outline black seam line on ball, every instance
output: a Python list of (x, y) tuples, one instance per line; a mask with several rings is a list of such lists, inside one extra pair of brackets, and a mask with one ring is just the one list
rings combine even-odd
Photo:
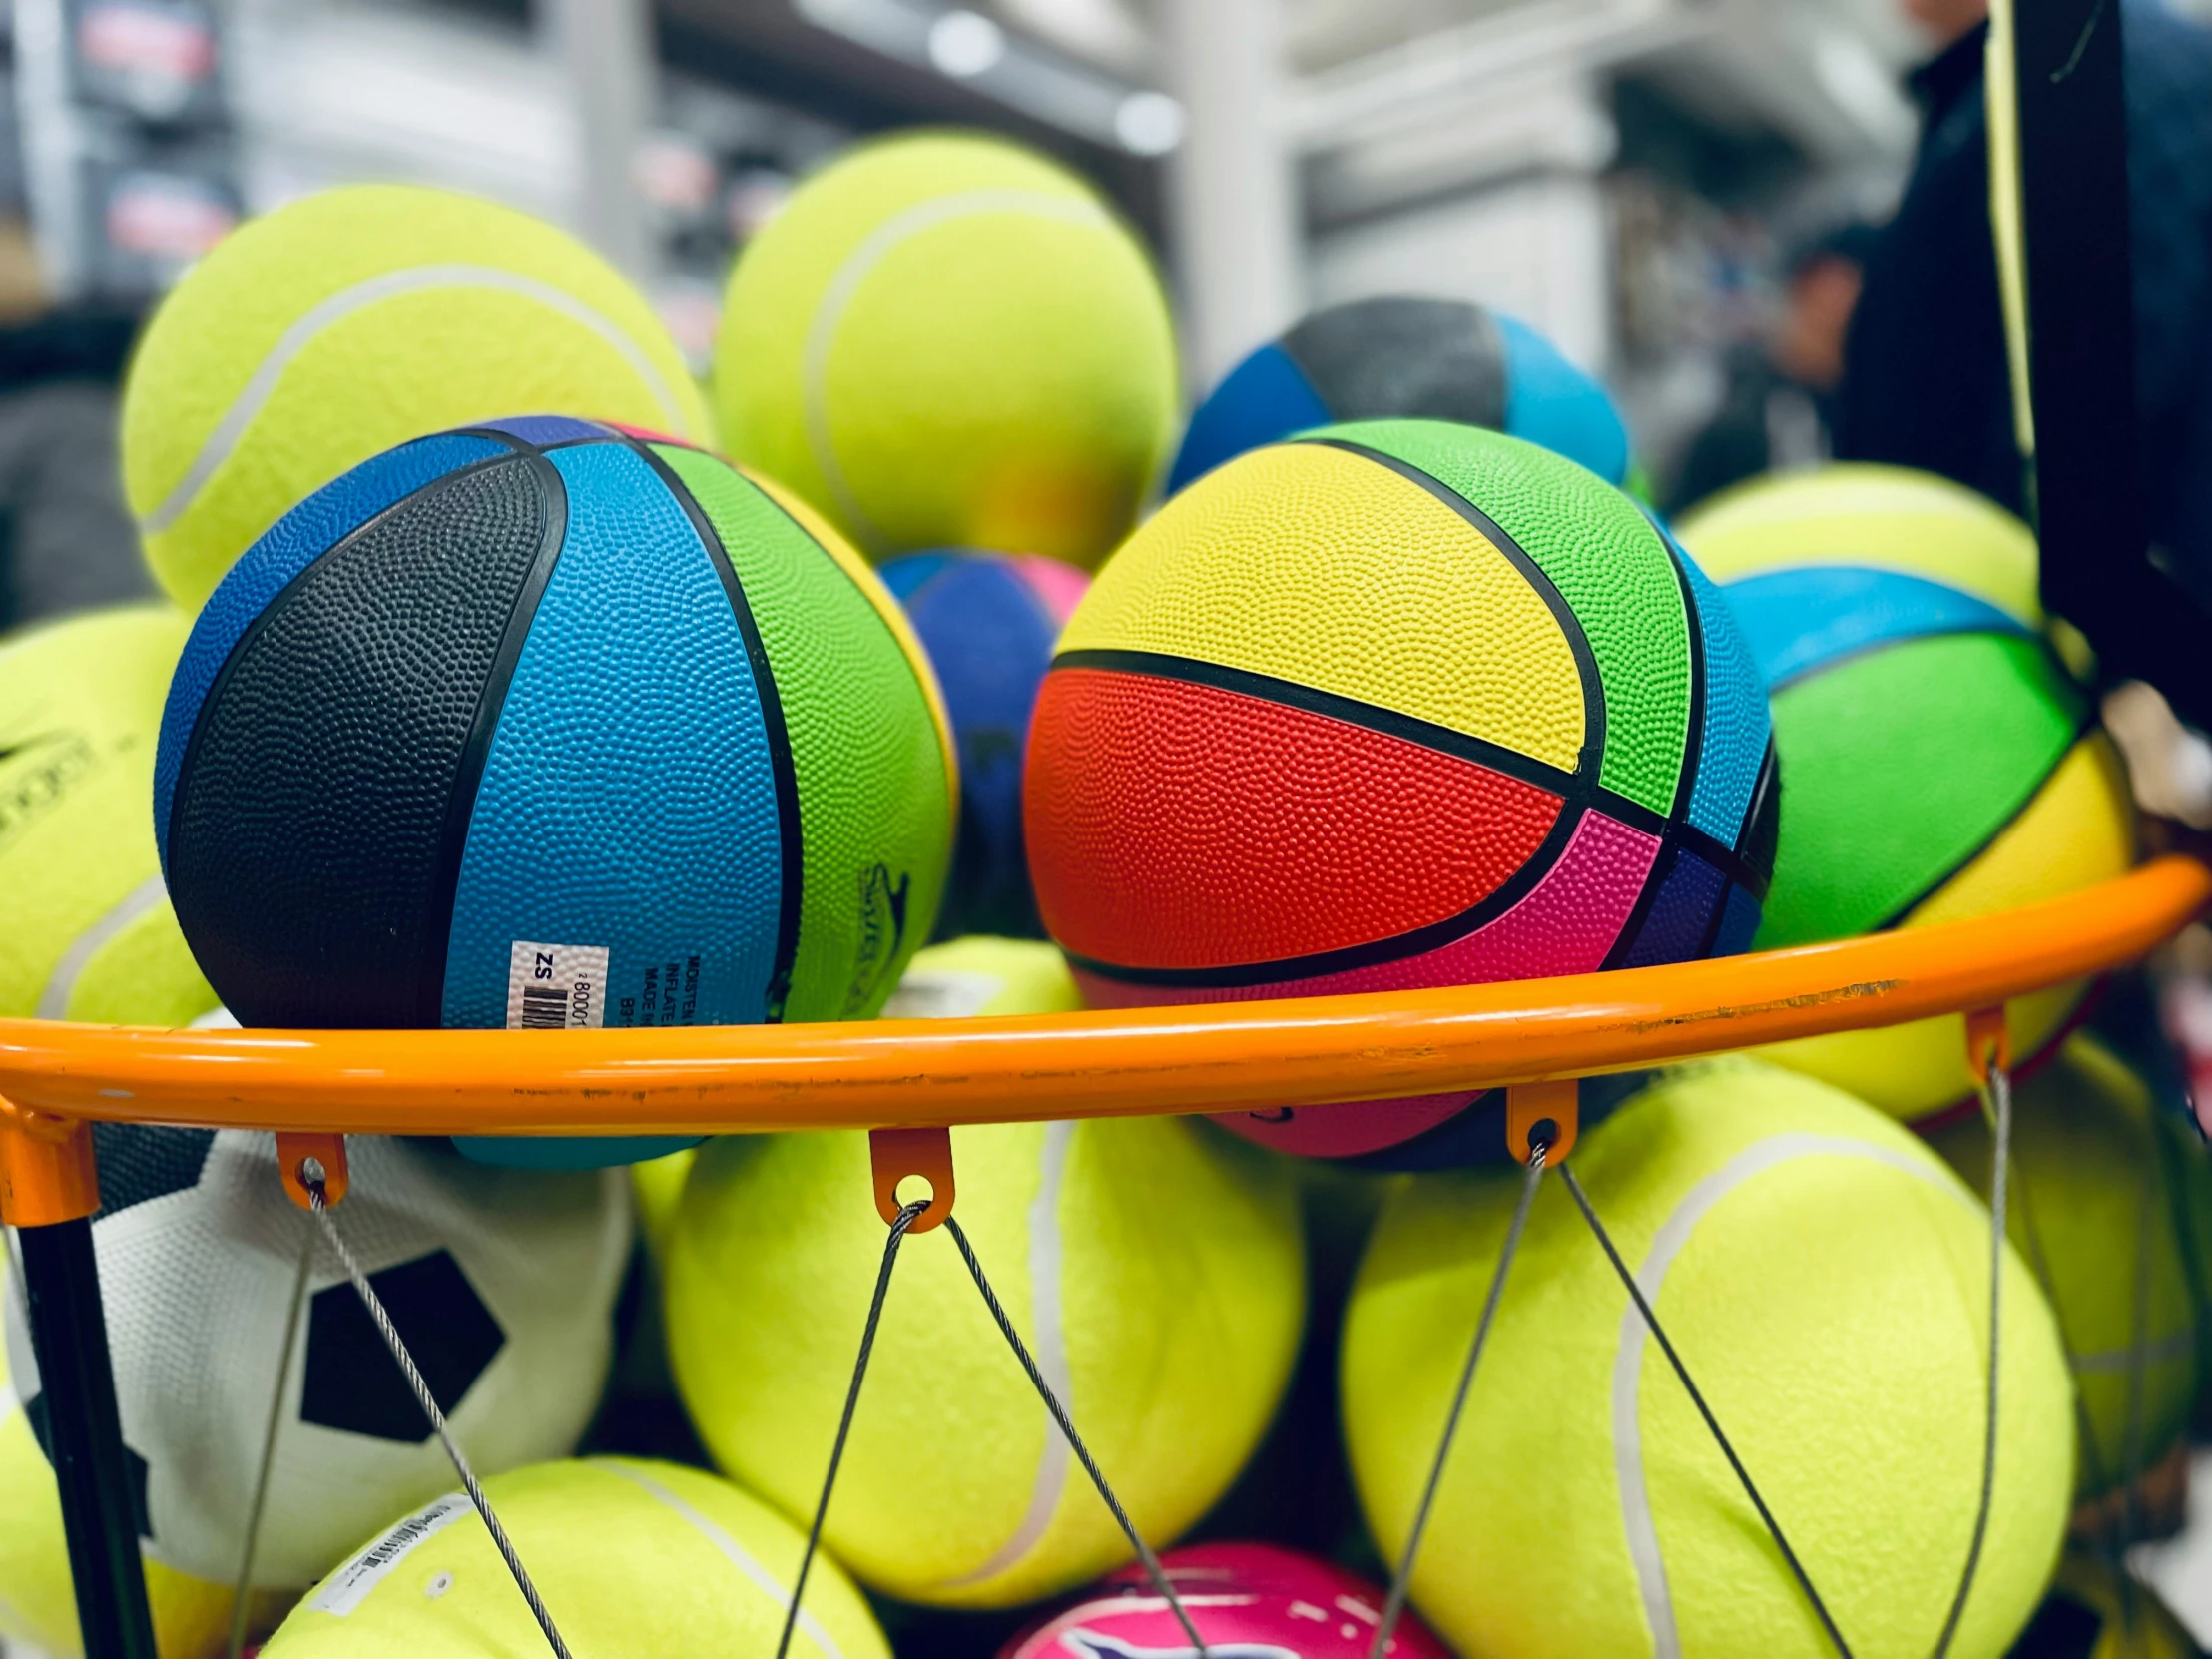
[(1691, 673), (1689, 709), (1683, 749), (1683, 761), (1669, 818), (1687, 824), (1702, 756), (1702, 741), (1708, 689), (1708, 679), (1702, 611), (1680, 559), (1656, 526), (1649, 528), (1676, 579), (1684, 613)]
[(513, 602), (485, 682), (481, 687), (451, 783), (433, 864), (428, 928), (416, 974), (417, 1023), (427, 1029), (443, 1024), (443, 996), (459, 882), (475, 807), (491, 749), (516, 668), (566, 540), (569, 518), (567, 491), (557, 467), (526, 447), (515, 456), (537, 482), (543, 517), (539, 546)]
[(1770, 687), (1769, 698), (1885, 651), (1926, 641), (1978, 635), (1994, 639), (2035, 641), (2035, 635), (2024, 629), (2002, 629), (1973, 624), (1960, 624), (1871, 640), (1797, 669)]
[(1985, 837), (1909, 900), (1864, 931), (1884, 931), (1902, 925), (1914, 911), (1982, 856), (2014, 827), (2043, 794), (2058, 771), (2096, 728), (2097, 721), (2086, 717), (2078, 721), (2069, 739), (2024, 795)]
[(158, 842), (165, 864), (169, 855), (172, 830), (195, 768), (206, 723), (202, 717), (226, 688), (236, 664), (242, 662), (270, 620), (298, 585), (326, 561), (378, 527), (398, 510), (428, 493), (487, 468), (510, 463), (517, 458), (513, 452), (484, 457), (433, 477), (385, 506), (315, 555), (271, 596), (230, 649), (201, 701), (173, 787), (169, 822), (157, 826)]
[(445, 435), (470, 437), (500, 443), (515, 454), (530, 455), (543, 453), (541, 448), (513, 434), (487, 426), (471, 426), (453, 430)]
[(796, 771), (776, 676), (742, 582), (717, 529), (677, 472), (646, 442), (619, 433), (614, 438), (639, 456), (658, 476), (687, 517), (729, 601), (752, 673), (768, 742), (780, 836), (780, 883), (777, 945), (766, 995), (764, 1022), (781, 1023), (788, 1004), (799, 944), (804, 894), (804, 838)]
[(1671, 834), (1662, 840), (1645, 875), (1631, 909), (1599, 964), (1599, 971), (1610, 971), (1624, 966), (1628, 956), (1639, 940), (1642, 929), (1682, 854), (1678, 841)]
[(1486, 740), (1373, 704), (1255, 672), (1172, 655), (1128, 650), (1076, 649), (1057, 654), (1052, 669), (1085, 669), (1196, 684), (1317, 715), (1471, 763), (1557, 796), (1576, 807), (1593, 807), (1636, 830), (1657, 836), (1667, 831), (1669, 823), (1653, 810), (1594, 783), (1587, 775), (1566, 772), (1534, 758)]
[(1322, 976), (1399, 961), (1444, 946), (1498, 918), (1519, 903), (1554, 867), (1588, 809), (1586, 802), (1568, 800), (1535, 852), (1498, 887), (1465, 910), (1432, 923), (1362, 944), (1290, 958), (1206, 968), (1145, 968), (1109, 963), (1062, 948), (1071, 964), (1118, 982), (1169, 987), (1235, 988)]
[(1415, 466), (1385, 452), (1344, 439), (1316, 437), (1294, 441), (1337, 449), (1369, 460), (1411, 482), (1458, 514), (1506, 558), (1546, 605), (1570, 649), (1579, 676), (1584, 702), (1585, 735), (1575, 771), (1595, 779), (1601, 772), (1607, 734), (1606, 699), (1596, 658), (1577, 616), (1553, 581), (1529, 554), (1491, 518), (1455, 490)]
[(1763, 904), (1770, 889), (1773, 876), (1772, 862), (1765, 870), (1753, 865), (1743, 850), (1771, 805), (1779, 816), (1779, 802), (1776, 798), (1782, 786), (1778, 746), (1770, 721), (1768, 738), (1749, 804), (1736, 832), (1735, 846), (1725, 849), (1734, 863), (1722, 865)]

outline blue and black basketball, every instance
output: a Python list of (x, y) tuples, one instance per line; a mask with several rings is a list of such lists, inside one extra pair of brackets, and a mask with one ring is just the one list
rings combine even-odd
[(1090, 584), (1088, 574), (1053, 558), (941, 549), (912, 555), (881, 565), (883, 583), (900, 599), (937, 675), (959, 759), (961, 810), (950, 873), (935, 935), (943, 940), (970, 934), (1044, 938), (1023, 846), (1022, 770), (1031, 715), (1061, 630)]
[(1625, 425), (1604, 389), (1527, 324), (1472, 303), (1423, 297), (1387, 296), (1353, 301), (1317, 311), (1240, 362), (1195, 411), (1169, 476), (1169, 494), (1237, 455), (1319, 425), (1372, 418), (1426, 417), (1497, 429), (1545, 446), (1618, 485), (1628, 472), (1629, 448)]
[[(897, 605), (855, 553), (796, 498), (699, 450), (573, 419), (535, 416), (423, 438), (368, 461), (297, 505), (243, 555), (201, 613), (172, 684), (156, 764), (156, 833), (179, 920), (206, 975), (244, 1024), (302, 1027), (540, 1027), (681, 1025), (870, 1017), (931, 925), (943, 880), (955, 801), (950, 743), (928, 668)], [(594, 1148), (512, 1140), (493, 1149), (507, 1161), (573, 1161)]]

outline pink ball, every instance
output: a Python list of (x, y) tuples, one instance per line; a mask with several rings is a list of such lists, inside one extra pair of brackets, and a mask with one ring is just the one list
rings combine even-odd
[[(1214, 1543), (1173, 1550), (1161, 1562), (1215, 1659), (1367, 1659), (1385, 1598), (1376, 1587), (1331, 1563), (1266, 1543)], [(1029, 1630), (1000, 1652), (999, 1659), (1196, 1659), (1187, 1635), (1140, 1565), (1134, 1563), (1106, 1578), (1084, 1598)], [(1401, 1617), (1387, 1651), (1397, 1659), (1451, 1659), (1449, 1650), (1408, 1611)]]

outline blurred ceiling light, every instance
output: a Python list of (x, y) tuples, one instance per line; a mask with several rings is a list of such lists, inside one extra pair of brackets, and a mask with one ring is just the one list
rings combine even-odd
[(1002, 61), (1006, 52), (1005, 32), (993, 20), (973, 11), (961, 9), (944, 13), (930, 25), (926, 47), (933, 67), (948, 77), (965, 80), (987, 73)]
[(1184, 109), (1175, 99), (1159, 92), (1143, 91), (1131, 94), (1122, 100), (1115, 111), (1114, 122), (1116, 137), (1125, 149), (1139, 156), (1160, 156), (1173, 152), (1182, 142), (1186, 125)]

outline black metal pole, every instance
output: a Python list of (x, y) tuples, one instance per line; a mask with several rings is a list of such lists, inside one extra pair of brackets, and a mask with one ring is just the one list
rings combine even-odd
[(129, 1471), (120, 1423), (90, 1219), (18, 1230), (24, 1288), (76, 1595), (85, 1659), (157, 1659)]

